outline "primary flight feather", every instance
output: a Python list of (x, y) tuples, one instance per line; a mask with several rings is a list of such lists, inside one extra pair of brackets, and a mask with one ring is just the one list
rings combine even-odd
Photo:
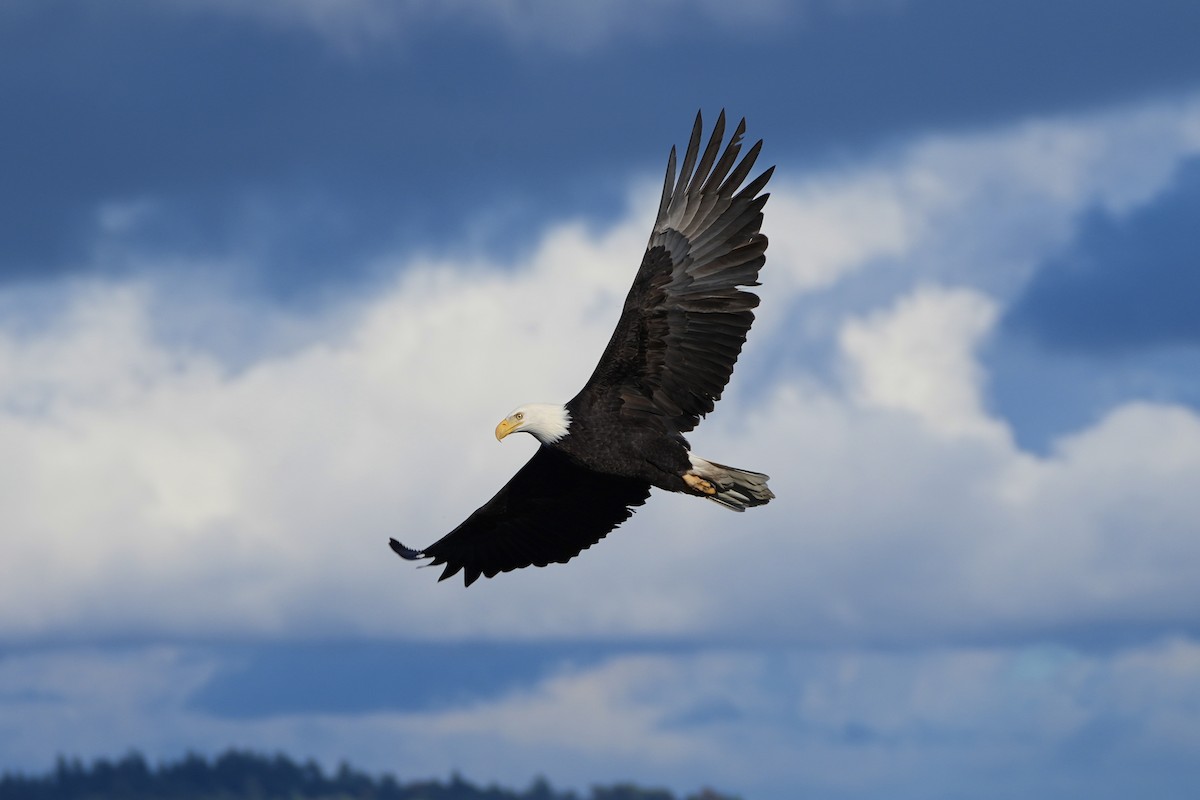
[(432, 559), (430, 565), (445, 565), (439, 581), (463, 571), (466, 584), (525, 566), (565, 563), (629, 518), (654, 487), (708, 498), (738, 512), (773, 499), (764, 474), (724, 466), (693, 455), (685, 436), (715, 404), (729, 380), (760, 298), (740, 287), (756, 286), (768, 241), (760, 231), (771, 167), (743, 186), (761, 150), (761, 139), (739, 160), (745, 128), (743, 119), (721, 153), (726, 121), (722, 111), (701, 154), (702, 120), (698, 113), (677, 180), (675, 148), (670, 153), (661, 201), (646, 251), (608, 345), (586, 386), (565, 405), (531, 403), (515, 409), (496, 428), (497, 440), (517, 431), (530, 433), (541, 442), (537, 452), (494, 497), (443, 538), (419, 551), (390, 540), (391, 549), (407, 560)]

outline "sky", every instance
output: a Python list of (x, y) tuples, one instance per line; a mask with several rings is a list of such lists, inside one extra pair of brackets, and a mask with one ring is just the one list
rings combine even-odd
[[(417, 779), (451, 774), (523, 788), (540, 775), (568, 789), (627, 780), (687, 793), (706, 785), (753, 800), (793, 798), (1185, 798), (1200, 781), (1200, 134), (1200, 5), (1162, 0), (780, 0), (608, 3), (159, 0), (7, 0), (0, 16), (0, 770), (41, 772), (58, 756), (174, 758), (238, 746)], [(527, 436), (494, 442), (494, 424), (519, 403), (571, 398), (598, 360), (647, 241), (669, 147), (684, 144), (698, 109), (709, 126), (722, 108), (764, 142), (761, 164), (777, 164), (762, 230), (770, 239), (756, 322), (722, 402), (689, 438), (700, 456), (770, 474), (776, 501), (743, 514), (659, 491), (628, 523), (572, 562), (463, 585), (396, 559), (386, 540), (429, 545), (483, 503), (534, 451)]]

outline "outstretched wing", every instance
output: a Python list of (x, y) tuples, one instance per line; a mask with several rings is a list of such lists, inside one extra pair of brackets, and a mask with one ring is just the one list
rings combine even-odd
[(423, 550), (413, 550), (392, 539), (389, 544), (398, 555), (409, 560), (432, 558), (431, 565), (446, 564), (439, 581), (464, 571), (465, 585), (470, 586), (481, 574), (490, 578), (500, 573), (531, 565), (544, 566), (550, 563), (565, 563), (633, 515), (633, 507), (644, 504), (651, 487), (643, 482), (594, 472), (574, 463), (567, 455), (542, 445), (526, 465), (490, 500), (453, 531)]
[(589, 382), (568, 407), (618, 409), (627, 420), (646, 415), (670, 418), (677, 431), (691, 431), (705, 414), (712, 411), (729, 379), (754, 317), (759, 297), (738, 287), (756, 285), (768, 241), (759, 231), (768, 194), (760, 194), (772, 174), (773, 166), (739, 190), (761, 150), (761, 139), (737, 162), (745, 129), (743, 118), (718, 161), (725, 125), (723, 110), (701, 156), (702, 117), (698, 114), (677, 182), (675, 177), (676, 153), (671, 151), (659, 210), (643, 261), (628, 294), (617, 327)]

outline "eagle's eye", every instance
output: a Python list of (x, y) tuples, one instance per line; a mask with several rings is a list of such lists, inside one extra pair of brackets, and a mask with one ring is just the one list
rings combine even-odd
[(517, 412), (519, 413), (514, 414), (514, 418), (518, 421), (522, 420), (524, 416), (525, 415), (521, 412)]

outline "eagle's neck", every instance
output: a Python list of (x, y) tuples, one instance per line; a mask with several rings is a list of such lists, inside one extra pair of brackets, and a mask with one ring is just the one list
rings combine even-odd
[(543, 444), (553, 444), (564, 438), (569, 432), (571, 417), (565, 406), (552, 404), (534, 403), (523, 407), (526, 416), (522, 429), (532, 434)]

